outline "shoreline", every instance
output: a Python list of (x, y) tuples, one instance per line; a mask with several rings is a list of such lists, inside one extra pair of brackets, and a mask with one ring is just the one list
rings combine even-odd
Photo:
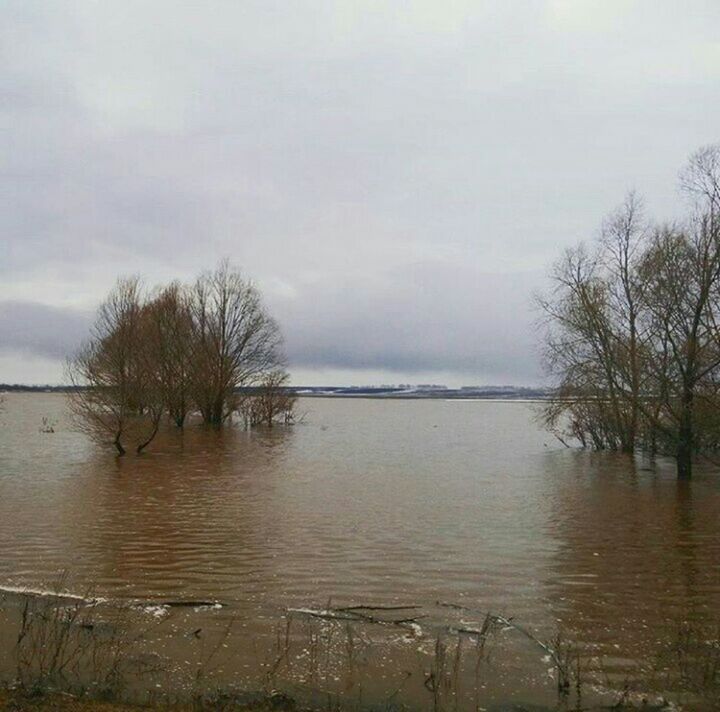
[[(714, 709), (703, 704), (685, 707), (667, 702), (659, 690), (643, 689), (651, 681), (636, 680), (637, 690), (599, 689), (594, 681), (572, 667), (575, 644), (559, 637), (547, 643), (532, 630), (508, 618), (449, 603), (436, 602), (449, 616), (433, 628), (426, 626), (427, 613), (418, 606), (372, 606), (362, 605), (315, 609), (287, 609), (269, 658), (255, 649), (258, 677), (244, 679), (234, 657), (222, 651), (232, 624), (220, 627), (212, 634), (209, 618), (195, 618), (192, 627), (170, 620), (158, 638), (159, 622), (143, 616), (136, 606), (119, 606), (93, 598), (84, 599), (48, 588), (40, 592), (13, 592), (0, 604), (0, 662), (0, 711), (58, 712), (131, 712), (148, 709), (200, 712), (204, 710), (251, 712), (278, 710), (301, 712), (376, 710), (387, 696), (381, 689), (367, 698), (357, 686), (356, 667), (366, 634), (408, 639), (414, 647), (429, 645), (429, 655), (417, 672), (423, 695), (395, 698), (385, 710), (468, 709), (456, 676), (463, 663), (479, 671), (481, 664), (490, 683), (500, 671), (487, 663), (507, 646), (523, 640), (532, 653), (513, 674), (522, 677), (550, 666), (552, 679), (545, 679), (542, 695), (536, 697), (528, 686), (524, 698), (490, 696), (482, 708), (494, 712), (553, 712), (573, 703), (574, 695), (580, 704), (581, 687), (586, 712), (645, 710), (649, 712)], [(315, 646), (316, 666), (327, 655), (327, 664), (339, 686), (334, 690), (327, 686), (327, 672), (318, 667), (295, 681), (289, 667)], [(400, 658), (388, 657), (367, 671), (366, 682), (380, 682), (387, 672), (401, 674)], [(174, 651), (190, 666), (181, 671), (169, 650), (162, 648), (169, 632), (183, 647)], [(331, 648), (330, 640), (346, 632), (346, 640), (334, 639), (339, 647)], [(235, 661), (219, 678), (214, 675), (231, 660)], [(328, 647), (322, 652), (323, 635)], [(433, 689), (436, 679), (443, 685)]]

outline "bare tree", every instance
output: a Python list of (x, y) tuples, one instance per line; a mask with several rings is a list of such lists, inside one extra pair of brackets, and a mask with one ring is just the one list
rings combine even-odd
[(720, 143), (702, 147), (691, 156), (687, 164), (680, 174), (681, 185), (684, 191), (696, 200), (700, 213), (706, 213), (717, 219), (720, 208)]
[(604, 221), (599, 243), (600, 255), (605, 274), (611, 357), (614, 367), (611, 372), (613, 383), (607, 388), (621, 403), (617, 409), (620, 421), (621, 449), (625, 452), (632, 452), (637, 440), (640, 424), (640, 406), (643, 377), (641, 363), (644, 341), (647, 335), (642, 329), (640, 321), (645, 285), (639, 274), (640, 261), (648, 233), (643, 214), (642, 201), (632, 192), (627, 195), (623, 204)]
[(645, 271), (648, 287), (647, 310), (655, 326), (655, 357), (647, 363), (654, 371), (657, 427), (663, 434), (677, 460), (679, 478), (691, 478), (693, 456), (696, 452), (717, 447), (719, 433), (716, 413), (720, 410), (719, 386), (720, 374), (720, 331), (717, 326), (720, 315), (720, 145), (703, 147), (693, 154), (681, 174), (681, 186), (695, 201), (694, 214), (685, 226), (678, 228), (668, 227), (656, 231), (652, 246), (647, 255)]
[(552, 273), (553, 291), (538, 301), (546, 317), (546, 361), (549, 371), (557, 377), (558, 395), (544, 408), (544, 421), (562, 437), (573, 436), (583, 444), (600, 449), (608, 447), (630, 452), (640, 443), (654, 452), (658, 448), (676, 457), (679, 478), (691, 477), (693, 454), (718, 447), (720, 435), (720, 329), (720, 145), (698, 150), (680, 176), (682, 185), (695, 201), (695, 214), (685, 225), (647, 228), (638, 199), (632, 194), (604, 223), (601, 238), (591, 252), (582, 247), (567, 251)]
[(238, 388), (256, 383), (263, 375), (282, 363), (280, 333), (276, 323), (266, 312), (257, 289), (224, 261), (216, 270), (200, 277), (194, 286), (192, 308), (196, 342), (195, 354), (196, 366), (199, 375), (194, 384), (195, 400), (206, 423), (218, 426), (224, 422), (234, 408), (234, 394)]
[(192, 407), (192, 385), (199, 377), (195, 364), (195, 334), (193, 322), (190, 296), (185, 288), (176, 281), (163, 288), (147, 306), (145, 315), (148, 321), (149, 338), (154, 350), (153, 358), (157, 365), (157, 374), (163, 394), (163, 401), (168, 414), (177, 427), (182, 428)]
[[(655, 387), (651, 392), (657, 406), (652, 415), (657, 419), (651, 424), (663, 434), (667, 446), (676, 457), (679, 478), (690, 478), (692, 471), (692, 456), (703, 447), (703, 440), (716, 440), (709, 420), (698, 416), (712, 403), (711, 411), (720, 406), (717, 383), (720, 364), (720, 345), (717, 325), (720, 290), (720, 243), (717, 227), (705, 216), (687, 231), (669, 228), (659, 230), (646, 257), (646, 271), (648, 287), (646, 306), (655, 341), (653, 352), (655, 358), (647, 361)], [(705, 408), (699, 407), (698, 398), (704, 402)]]
[(622, 304), (622, 288), (616, 284), (615, 275), (607, 271), (606, 260), (614, 266), (613, 253), (602, 249), (589, 250), (582, 246), (567, 251), (552, 272), (553, 289), (549, 295), (539, 297), (538, 302), (547, 320), (545, 361), (548, 371), (557, 378), (557, 397), (544, 411), (545, 423), (561, 437), (576, 437), (581, 443), (600, 449), (620, 449), (630, 452), (634, 446), (634, 428), (633, 405), (628, 395), (627, 380), (632, 377), (633, 369), (627, 362), (632, 350), (625, 342), (625, 335), (634, 331), (634, 319), (628, 323), (631, 311)]
[(141, 452), (156, 435), (163, 409), (161, 395), (152, 361), (152, 346), (148, 343), (149, 331), (139, 278), (120, 280), (99, 309), (90, 339), (68, 364), (67, 372), (70, 381), (75, 388), (70, 397), (70, 404), (80, 427), (97, 441), (112, 443), (120, 455), (125, 454), (128, 442), (133, 443), (137, 452)]

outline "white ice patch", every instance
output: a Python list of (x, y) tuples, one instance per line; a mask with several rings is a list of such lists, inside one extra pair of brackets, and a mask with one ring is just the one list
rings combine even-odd
[(416, 623), (412, 622), (406, 625), (411, 629), (413, 633), (416, 638), (421, 637), (422, 637), (423, 633), (423, 631), (420, 625)]
[(162, 605), (142, 605), (134, 607), (145, 614), (150, 615), (157, 619), (161, 619), (169, 615), (170, 610), (168, 606)]
[(197, 606), (193, 609), (195, 613), (213, 610), (218, 610), (223, 608), (222, 604), (216, 602), (216, 603), (212, 604), (204, 605)]
[(47, 589), (38, 589), (26, 587), (7, 585), (0, 585), (0, 594), (5, 593), (17, 595), (62, 599), (67, 599), (84, 603), (91, 605), (107, 602), (107, 599), (98, 597), (90, 598), (64, 591), (51, 590)]

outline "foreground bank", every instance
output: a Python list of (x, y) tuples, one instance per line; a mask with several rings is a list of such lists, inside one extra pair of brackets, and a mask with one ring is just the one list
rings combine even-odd
[[(621, 681), (612, 671), (613, 660), (598, 659), (559, 633), (546, 641), (510, 616), (482, 612), (457, 604), (438, 602), (437, 607), (360, 605), (293, 609), (277, 622), (275, 642), (267, 649), (261, 640), (247, 638), (231, 624), (212, 630), (210, 618), (201, 614), (223, 607), (218, 602), (178, 601), (155, 606), (140, 602), (120, 604), (98, 598), (78, 596), (59, 591), (5, 593), (0, 602), (0, 710), (130, 710), (143, 708), (179, 710), (435, 710), (491, 710), (495, 712), (570, 710), (714, 710), (720, 693), (720, 643), (705, 630), (683, 629), (674, 645), (652, 670), (639, 667), (635, 681)], [(250, 660), (258, 675), (247, 675)], [(243, 648), (244, 658), (231, 651)]]

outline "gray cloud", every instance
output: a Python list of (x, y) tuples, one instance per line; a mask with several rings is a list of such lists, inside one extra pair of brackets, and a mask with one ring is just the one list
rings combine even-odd
[(118, 274), (143, 273), (150, 282), (191, 276), (226, 255), (259, 281), (286, 328), (289, 354), (305, 368), (382, 368), (410, 373), (429, 368), (528, 379), (534, 375), (526, 274), (540, 275), (564, 246), (592, 235), (601, 217), (632, 186), (647, 194), (649, 210), (671, 218), (678, 208), (674, 177), (689, 151), (718, 139), (720, 52), (716, 37), (720, 6), (711, 0), (637, 0), (625, 3), (554, 0), (482, 4), (468, 0), (445, 3), (417, 0), (402, 6), (371, 0), (326, 0), (187, 3), (165, 0), (89, 3), (79, 0), (8, 0), (0, 11), (0, 156), (0, 299), (92, 310)]
[(534, 314), (532, 310), (532, 292), (542, 284), (542, 274), (488, 274), (470, 265), (423, 263), (391, 269), (356, 280), (332, 283), (326, 280), (306, 287), (293, 299), (278, 303), (275, 309), (284, 327), (289, 357), (292, 363), (304, 367), (318, 366), (343, 369), (382, 370), (411, 375), (421, 372), (451, 372), (462, 376), (463, 381), (483, 382), (504, 377), (531, 383), (540, 381)]
[(74, 352), (88, 335), (88, 331), (91, 321), (91, 315), (87, 312), (35, 303), (16, 301), (2, 301), (0, 305), (0, 351), (17, 352), (53, 359), (63, 360)]
[[(451, 372), (478, 383), (505, 377), (532, 384), (540, 379), (532, 314), (529, 308), (533, 289), (542, 284), (542, 274), (504, 275), (485, 274), (474, 268), (423, 262), (409, 267), (389, 268), (354, 282), (334, 282), (328, 279), (305, 285), (291, 296), (276, 295), (270, 304), (283, 329), (289, 361), (294, 368), (324, 368), (395, 373), (398, 378), (431, 372)], [(72, 308), (59, 308), (31, 302), (0, 301), (0, 350), (60, 360), (73, 353), (87, 336), (93, 314)]]

